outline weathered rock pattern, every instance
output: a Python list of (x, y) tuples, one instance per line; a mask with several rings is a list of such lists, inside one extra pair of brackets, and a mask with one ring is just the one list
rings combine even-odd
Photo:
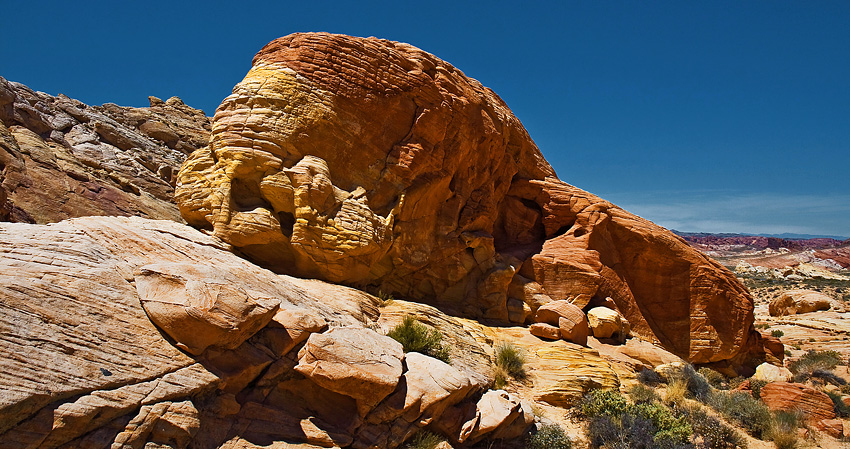
[[(550, 338), (553, 333), (552, 329), (557, 327), (559, 336), (565, 340), (582, 345), (586, 345), (589, 332), (588, 324), (588, 320), (583, 311), (575, 305), (565, 300), (559, 300), (550, 302), (538, 308), (534, 316), (535, 323), (530, 330), (532, 334), (546, 338)], [(543, 327), (539, 324), (548, 325)]]
[(771, 410), (798, 410), (804, 415), (805, 419), (814, 422), (822, 420), (836, 418), (832, 402), (828, 395), (818, 390), (798, 383), (780, 382), (773, 382), (762, 387), (760, 394), (762, 399)]
[(829, 310), (834, 300), (828, 296), (816, 291), (810, 290), (798, 290), (789, 290), (785, 292), (769, 304), (769, 312), (771, 316), (781, 316), (808, 313), (823, 310)]
[(569, 300), (582, 309), (595, 298), (611, 297), (636, 334), (660, 343), (673, 352), (696, 363), (715, 362), (758, 351), (756, 332), (752, 327), (752, 298), (729, 271), (688, 246), (684, 240), (595, 196), (558, 180), (521, 124), (496, 94), (442, 60), (409, 45), (377, 39), (315, 33), (291, 35), (271, 42), (255, 56), (252, 69), (216, 111), (209, 148), (194, 152), (179, 172), (176, 198), (182, 215), (191, 225), (209, 230), (256, 261), (276, 271), (378, 289), (405, 298), (430, 303), (454, 314), (521, 323), (549, 299)]
[(112, 215), (135, 216), (182, 221), (173, 201), (173, 187), (178, 169), (189, 153), (208, 144), (210, 121), (202, 111), (186, 106), (177, 96), (165, 101), (150, 96), (150, 108), (131, 108), (114, 105), (90, 106), (62, 95), (55, 97), (0, 78), (0, 221), (43, 223), (54, 222), (67, 218), (91, 215)]
[(755, 373), (752, 377), (752, 379), (764, 381), (769, 383), (774, 382), (790, 382), (793, 377), (793, 373), (787, 368), (766, 363), (761, 363), (756, 369)]
[(612, 338), (624, 342), (630, 331), (630, 324), (617, 311), (606, 307), (594, 307), (587, 312), (588, 325), (593, 336), (597, 338), (609, 339)]
[[(533, 419), (529, 408), (514, 397), (506, 399), (510, 410), (480, 405), (489, 380), (489, 347), (480, 324), (445, 316), (429, 306), (412, 304), (411, 309), (425, 311), (432, 323), (446, 326), (457, 350), (471, 353), (457, 358), (457, 367), (416, 353), (403, 355), (399, 343), (372, 330), (380, 328), (378, 299), (350, 288), (276, 275), (233, 254), (224, 242), (176, 222), (116, 217), (85, 217), (48, 225), (0, 223), (0, 366), (0, 448), (112, 447), (322, 447), (395, 448), (422, 427), (460, 410), (472, 410), (467, 438), (504, 438), (522, 435)], [(389, 323), (396, 317), (390, 310), (382, 322)], [(466, 374), (473, 369), (483, 372), (477, 378)], [(152, 304), (167, 308), (153, 311)]]

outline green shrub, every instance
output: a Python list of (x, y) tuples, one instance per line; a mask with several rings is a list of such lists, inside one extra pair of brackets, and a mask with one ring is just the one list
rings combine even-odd
[(503, 342), (497, 345), (495, 349), (495, 361), (496, 365), (502, 367), (508, 374), (517, 379), (522, 379), (526, 377), (525, 365), (526, 361), (526, 356), (523, 350), (511, 343)]
[(687, 443), (692, 432), (692, 428), (684, 417), (676, 417), (670, 409), (658, 402), (646, 402), (631, 404), (618, 392), (611, 390), (594, 390), (582, 400), (580, 407), (582, 414), (590, 419), (588, 435), (592, 447), (621, 448), (654, 448), (658, 447), (673, 448)]
[(728, 384), (727, 380), (725, 376), (719, 372), (707, 367), (702, 367), (696, 372), (701, 375), (702, 375), (711, 386), (718, 389), (728, 389)]
[(403, 320), (402, 323), (392, 329), (387, 335), (402, 344), (404, 352), (418, 352), (438, 359), (448, 363), (450, 360), (448, 348), (442, 345), (441, 341), (442, 337), (438, 331), (418, 322), (412, 315), (406, 315)]
[(834, 406), (834, 410), (837, 416), (843, 418), (850, 417), (850, 406), (847, 406), (841, 399), (841, 395), (837, 393), (833, 392), (828, 392), (826, 393), (832, 401)]
[(633, 385), (628, 389), (627, 393), (634, 403), (642, 403), (656, 401), (660, 400), (660, 396), (656, 393), (654, 389), (643, 384), (638, 383)]
[(793, 381), (798, 382), (804, 382), (810, 378), (815, 371), (830, 371), (838, 365), (842, 363), (841, 355), (835, 351), (816, 351), (810, 350), (798, 359), (793, 361), (789, 364), (789, 368), (794, 375)]
[(496, 345), (495, 352), (494, 379), (493, 388), (498, 389), (504, 388), (507, 384), (510, 377), (518, 380), (522, 380), (526, 378), (527, 374), (525, 370), (526, 357), (524, 351), (511, 343), (502, 342)]
[(798, 411), (776, 411), (773, 416), (774, 417), (773, 424), (768, 435), (778, 449), (796, 449), (799, 445), (797, 429), (802, 421), (802, 413)]
[(764, 403), (754, 398), (749, 393), (738, 391), (720, 391), (711, 393), (708, 399), (708, 404), (727, 419), (742, 427), (749, 433), (755, 437), (760, 438), (770, 430), (772, 423), (772, 418), (768, 408)]
[(778, 338), (780, 338), (785, 335), (783, 331), (778, 329), (774, 329), (771, 333), (772, 336)]
[(711, 387), (707, 379), (697, 372), (692, 365), (688, 364), (684, 366), (681, 376), (684, 381), (685, 381), (688, 392), (695, 398), (703, 402), (706, 400), (711, 391)]
[(655, 386), (662, 383), (662, 378), (657, 372), (650, 368), (645, 368), (637, 374), (637, 379), (640, 383), (651, 386)]
[(708, 414), (699, 406), (697, 407), (689, 407), (683, 410), (683, 412), (687, 418), (693, 429), (694, 435), (697, 442), (696, 447), (703, 449), (734, 449), (738, 448), (743, 449), (747, 448), (746, 438), (739, 432), (735, 429), (716, 417)]
[(403, 446), (404, 449), (432, 449), (445, 440), (438, 435), (428, 431), (420, 430), (413, 435)]
[(769, 383), (764, 380), (754, 379), (750, 379), (749, 383), (750, 387), (753, 397), (757, 399), (761, 399), (760, 393), (762, 388)]
[(554, 424), (546, 424), (526, 439), (525, 449), (572, 449), (572, 441), (562, 428), (558, 425)]

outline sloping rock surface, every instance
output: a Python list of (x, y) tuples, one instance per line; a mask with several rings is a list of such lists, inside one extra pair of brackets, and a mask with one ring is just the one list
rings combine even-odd
[(667, 349), (696, 363), (714, 362), (761, 350), (747, 346), (760, 342), (753, 327), (752, 297), (728, 270), (691, 248), (684, 240), (593, 195), (560, 181), (519, 121), (496, 94), (439, 58), (403, 43), (322, 33), (292, 34), (269, 43), (254, 58), (253, 67), (217, 110), (213, 123), (210, 147), (193, 153), (179, 172), (176, 197), (182, 215), (191, 225), (209, 230), (271, 270), (380, 290), (401, 297), (433, 304), (453, 314), (521, 323), (548, 299), (569, 300), (582, 309), (593, 299), (611, 297), (636, 334), (663, 344)]
[[(486, 387), (489, 358), (484, 349), (459, 359), (457, 367), (418, 354), (404, 355), (399, 343), (372, 330), (379, 328), (379, 299), (351, 288), (277, 275), (230, 253), (228, 244), (174, 221), (116, 217), (85, 217), (47, 225), (0, 223), (0, 348), (0, 448), (217, 447), (320, 447), (393, 448), (450, 409), (474, 410), (475, 423), (488, 422), (486, 428), (475, 427), (476, 438), (517, 436), (530, 425), (530, 409), (512, 410), (508, 420), (476, 408)], [(433, 310), (431, 321), (452, 328), (448, 334), (474, 348), (479, 344), (462, 322)], [(149, 302), (168, 305), (167, 311), (152, 311)], [(484, 371), (483, 378), (467, 375), (471, 367)]]
[(141, 216), (150, 218), (182, 221), (173, 201), (173, 187), (177, 171), (189, 153), (208, 144), (210, 121), (202, 111), (189, 107), (176, 97), (164, 101), (150, 96), (150, 108), (121, 107), (113, 104), (89, 106), (60, 94), (55, 97), (0, 77), (0, 221), (47, 223), (80, 216), (97, 215)]

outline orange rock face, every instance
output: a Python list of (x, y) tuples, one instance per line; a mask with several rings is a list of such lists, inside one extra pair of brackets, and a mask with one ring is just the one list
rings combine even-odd
[(521, 322), (549, 300), (569, 300), (582, 309), (593, 300), (611, 297), (636, 334), (663, 344), (668, 350), (697, 363), (723, 361), (750, 350), (748, 343), (755, 340), (752, 298), (728, 270), (696, 251), (668, 231), (559, 180), (517, 118), (497, 95), (441, 59), (406, 44), (322, 33), (290, 35), (271, 42), (255, 56), (252, 69), (216, 111), (209, 148), (195, 152), (179, 171), (176, 198), (183, 217), (192, 225), (210, 230), (257, 262), (277, 271), (329, 280), (436, 305), (446, 311), (467, 316)]
[(816, 422), (836, 418), (832, 402), (828, 395), (822, 392), (798, 383), (774, 382), (763, 386), (760, 393), (762, 399), (771, 410), (798, 410), (803, 413), (806, 420)]

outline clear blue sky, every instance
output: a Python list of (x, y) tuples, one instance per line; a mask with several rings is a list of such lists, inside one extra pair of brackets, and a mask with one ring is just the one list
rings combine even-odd
[(477, 2), (465, 1), (393, 2), (347, 1), (202, 2), (164, 1), (122, 2), (0, 0), (0, 76), (51, 94), (63, 93), (89, 104), (113, 103), (145, 107), (148, 94), (164, 98), (175, 95), (210, 114), (248, 70), (253, 54), (272, 39), (297, 31), (325, 31), (409, 42), (444, 59), (496, 91), (522, 121), (561, 178), (662, 225), (684, 231), (830, 234), (850, 237), (850, 7), (849, 1), (687, 1)]

